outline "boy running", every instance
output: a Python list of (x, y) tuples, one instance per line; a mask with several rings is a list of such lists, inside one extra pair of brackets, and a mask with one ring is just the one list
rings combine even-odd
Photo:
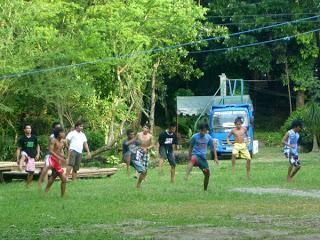
[(26, 124), (24, 127), (24, 136), (21, 137), (18, 141), (18, 145), (16, 153), (17, 157), (17, 162), (19, 170), (22, 171), (24, 164), (25, 166), (25, 171), (28, 173), (26, 185), (27, 187), (31, 185), (33, 178), (33, 177), (35, 170), (35, 161), (39, 160), (40, 152), (40, 147), (36, 136), (31, 134), (32, 130), (32, 128), (30, 124)]
[[(45, 157), (44, 159), (45, 165), (41, 172), (41, 174), (38, 181), (38, 188), (40, 189), (42, 188), (42, 184), (45, 178), (47, 179), (47, 175), (49, 170), (49, 163), (50, 153), (48, 152)], [(55, 129), (60, 128), (61, 128), (61, 126), (59, 122), (54, 122), (52, 125), (52, 131), (53, 131), (49, 138), (49, 142), (48, 147), (50, 147), (50, 143), (51, 141), (54, 137), (54, 133)]]
[[(227, 137), (227, 141), (228, 145), (235, 145), (232, 151), (232, 173), (235, 174), (235, 168), (236, 158), (239, 157), (246, 159), (246, 172), (248, 179), (250, 176), (250, 167), (251, 157), (249, 151), (247, 147), (247, 143), (245, 141), (245, 137), (249, 140), (247, 128), (246, 128), (242, 126), (243, 122), (242, 118), (241, 117), (237, 117), (234, 122), (236, 127), (232, 129), (229, 133)], [(233, 134), (235, 141), (235, 143), (233, 144), (230, 142), (230, 138)], [(250, 143), (249, 141), (248, 144)]]
[(298, 155), (298, 150), (299, 132), (301, 131), (302, 127), (302, 122), (298, 120), (294, 120), (292, 123), (291, 128), (285, 135), (282, 140), (282, 142), (284, 145), (284, 155), (288, 158), (289, 162), (288, 172), (287, 179), (288, 182), (291, 182), (296, 173), (300, 170), (301, 166)]
[(136, 155), (138, 147), (140, 144), (138, 140), (136, 140), (133, 130), (129, 129), (128, 131), (127, 129), (127, 140), (124, 141), (122, 145), (123, 157), (124, 161), (126, 162), (127, 168), (127, 173), (129, 177), (130, 175), (130, 167), (131, 163), (136, 157)]
[(150, 129), (150, 124), (146, 123), (143, 128), (143, 131), (137, 134), (137, 139), (141, 144), (137, 151), (136, 158), (133, 163), (134, 166), (140, 175), (139, 176), (137, 184), (137, 188), (141, 188), (141, 183), (145, 178), (147, 174), (148, 165), (149, 157), (149, 151), (152, 147), (152, 140), (153, 136), (149, 133)]
[(214, 153), (215, 159), (214, 158), (216, 165), (217, 163), (218, 166), (219, 162), (216, 150), (214, 144), (213, 140), (209, 134), (206, 132), (208, 132), (208, 128), (207, 124), (200, 124), (199, 127), (199, 133), (194, 134), (190, 140), (189, 155), (190, 162), (189, 162), (186, 173), (185, 180), (188, 180), (188, 178), (192, 170), (193, 166), (198, 166), (202, 171), (204, 175), (204, 191), (207, 191), (210, 175), (210, 171), (207, 159), (206, 158), (207, 152), (207, 148), (209, 145), (211, 149)]
[(159, 147), (159, 152), (160, 156), (159, 163), (159, 174), (162, 174), (164, 161), (167, 159), (171, 167), (171, 182), (174, 183), (175, 181), (175, 171), (176, 163), (174, 154), (174, 150), (178, 144), (178, 142), (176, 134), (176, 125), (175, 123), (171, 123), (168, 129), (164, 131), (160, 134), (158, 139)]
[(50, 153), (49, 162), (49, 168), (50, 170), (51, 168), (52, 172), (50, 179), (49, 178), (45, 191), (47, 193), (54, 182), (57, 176), (58, 178), (58, 175), (61, 181), (61, 197), (63, 197), (65, 193), (66, 189), (66, 182), (67, 180), (65, 174), (64, 176), (64, 171), (61, 166), (61, 163), (66, 163), (66, 160), (64, 156), (64, 152), (63, 150), (66, 144), (64, 140), (65, 136), (65, 134), (62, 128), (56, 128), (54, 132), (54, 138), (51, 139), (49, 149)]

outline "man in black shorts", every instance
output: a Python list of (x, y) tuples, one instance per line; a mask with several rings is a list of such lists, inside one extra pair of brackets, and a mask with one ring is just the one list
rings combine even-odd
[(175, 171), (176, 163), (174, 153), (174, 149), (178, 143), (177, 137), (175, 131), (176, 133), (176, 125), (175, 123), (171, 123), (168, 128), (168, 129), (164, 131), (160, 134), (158, 139), (159, 147), (160, 160), (159, 161), (159, 174), (162, 174), (163, 165), (166, 158), (168, 161), (171, 167), (171, 182), (174, 183), (175, 181)]

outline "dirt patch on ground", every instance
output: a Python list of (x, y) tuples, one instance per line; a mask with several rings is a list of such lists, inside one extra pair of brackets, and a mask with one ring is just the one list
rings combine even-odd
[(149, 227), (141, 229), (132, 229), (127, 232), (123, 232), (124, 235), (135, 238), (152, 239), (177, 240), (200, 240), (209, 240), (214, 239), (218, 240), (239, 239), (264, 239), (278, 237), (280, 238), (288, 235), (288, 231), (266, 230), (258, 230), (237, 228), (217, 227), (210, 226), (206, 225), (184, 225), (186, 226), (156, 227)]
[(306, 229), (304, 228), (313, 229), (320, 229), (320, 216), (310, 216), (296, 217), (280, 215), (247, 215), (243, 214), (241, 215), (236, 215), (235, 219), (242, 222), (242, 223), (259, 224), (267, 225), (273, 227), (283, 227), (295, 229), (300, 228)]
[(308, 190), (310, 191), (302, 190), (289, 189), (277, 188), (263, 188), (258, 187), (254, 188), (235, 188), (230, 191), (237, 192), (250, 193), (262, 195), (263, 194), (274, 194), (292, 196), (304, 197), (315, 198), (320, 198), (320, 191), (316, 190)]
[(306, 235), (302, 235), (290, 236), (278, 238), (276, 238), (274, 239), (281, 240), (319, 240), (320, 238), (320, 234), (310, 234)]
[[(140, 218), (136, 220), (129, 220), (121, 223), (113, 224), (95, 224), (83, 225), (77, 228), (68, 227), (56, 228), (47, 228), (43, 230), (41, 235), (46, 237), (63, 236), (85, 233), (105, 231), (112, 232), (117, 236), (122, 236), (127, 239), (149, 239), (172, 240), (209, 240), (214, 239), (218, 240), (245, 239), (286, 239), (284, 240), (320, 239), (320, 234), (298, 235), (294, 235), (294, 231), (278, 230), (273, 229), (273, 226), (267, 229), (233, 228), (235, 227), (218, 227), (210, 225), (201, 224), (174, 226), (159, 226), (160, 223), (141, 220)], [(262, 216), (240, 215), (235, 218), (240, 221), (254, 223), (266, 223), (271, 225), (275, 218), (280, 221), (286, 218), (283, 216)]]

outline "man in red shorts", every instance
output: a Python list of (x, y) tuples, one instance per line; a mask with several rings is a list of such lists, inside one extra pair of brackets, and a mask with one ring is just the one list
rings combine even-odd
[(61, 181), (61, 197), (63, 197), (65, 193), (66, 189), (66, 181), (67, 183), (66, 177), (62, 168), (61, 165), (62, 162), (66, 163), (66, 160), (64, 156), (64, 152), (63, 150), (65, 146), (66, 142), (64, 141), (65, 135), (65, 134), (62, 128), (56, 128), (54, 131), (54, 138), (50, 140), (50, 145), (49, 150), (51, 155), (49, 159), (49, 167), (52, 171), (52, 173), (45, 190), (47, 193), (54, 182), (57, 176), (58, 178), (58, 175)]

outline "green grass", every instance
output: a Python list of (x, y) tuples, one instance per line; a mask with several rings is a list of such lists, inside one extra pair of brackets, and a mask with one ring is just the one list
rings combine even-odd
[[(0, 239), (128, 239), (126, 232), (131, 233), (132, 239), (145, 239), (141, 232), (146, 232), (145, 236), (155, 240), (160, 237), (159, 233), (177, 231), (183, 233), (187, 227), (199, 228), (204, 224), (216, 231), (226, 229), (272, 230), (287, 231), (289, 235), (303, 234), (307, 237), (311, 234), (320, 234), (320, 221), (318, 217), (320, 213), (319, 199), (271, 194), (258, 195), (246, 193), (231, 192), (231, 189), (238, 187), (274, 187), (307, 190), (319, 190), (319, 154), (301, 154), (303, 167), (291, 184), (286, 183), (287, 162), (281, 154), (279, 149), (271, 148), (262, 150), (252, 161), (252, 180), (247, 180), (245, 176), (245, 162), (240, 159), (237, 163), (237, 172), (235, 176), (231, 176), (231, 161), (224, 160), (219, 167), (210, 162), (212, 175), (207, 193), (202, 191), (203, 176), (199, 169), (195, 168), (188, 182), (183, 181), (185, 166), (180, 164), (177, 169), (177, 181), (175, 185), (169, 184), (169, 167), (166, 166), (164, 176), (158, 176), (156, 169), (151, 169), (147, 178), (140, 190), (135, 189), (136, 179), (126, 177), (125, 169), (121, 169), (117, 174), (109, 178), (82, 180), (75, 184), (68, 182), (66, 198), (59, 198), (59, 182), (55, 183), (51, 191), (47, 194), (38, 191), (35, 182), (32, 188), (26, 189), (23, 183), (19, 181), (0, 185)], [(253, 239), (256, 237), (239, 236), (234, 239)], [(172, 227), (180, 227), (180, 231)], [(318, 223), (315, 227), (315, 218)], [(266, 216), (272, 220), (267, 221)]]

